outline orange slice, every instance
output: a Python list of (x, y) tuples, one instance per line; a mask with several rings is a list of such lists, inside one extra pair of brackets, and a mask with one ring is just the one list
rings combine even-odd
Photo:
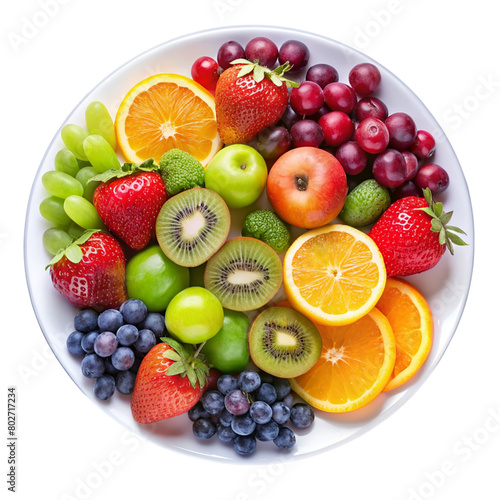
[(396, 361), (392, 375), (384, 391), (390, 390), (400, 386), (411, 378), (419, 369), (427, 358), (432, 347), (433, 327), (432, 313), (427, 302), (421, 293), (413, 286), (401, 279), (388, 278), (385, 289), (376, 307), (386, 316), (393, 330), (396, 341)]
[(374, 307), (367, 315), (349, 325), (335, 326), (316, 325), (322, 337), (323, 346), (320, 358), (314, 366), (303, 375), (290, 380), (292, 388), (298, 395), (315, 408), (329, 412), (345, 412), (357, 409), (372, 401), (385, 387), (393, 371), (396, 354), (396, 346), (391, 327), (386, 317)]
[(284, 260), (284, 291), (292, 306), (315, 322), (328, 325), (341, 325), (351, 323), (368, 313), (375, 305), (383, 292), (386, 280), (386, 273), (383, 258), (374, 241), (364, 233), (347, 225), (333, 224), (309, 231), (297, 238), (286, 253)]
[(128, 92), (119, 107), (115, 122), (115, 128), (118, 144), (126, 161), (138, 163), (152, 157), (158, 164), (164, 152), (174, 148), (178, 148), (188, 152), (196, 158), (205, 166), (221, 147), (222, 143), (217, 133), (214, 98), (211, 94), (195, 81), (177, 74), (158, 74), (141, 81)]

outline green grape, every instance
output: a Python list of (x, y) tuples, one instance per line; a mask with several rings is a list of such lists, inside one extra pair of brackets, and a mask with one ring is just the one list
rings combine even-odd
[(82, 196), (72, 195), (64, 200), (64, 209), (67, 215), (76, 223), (85, 229), (106, 229), (95, 207), (86, 199)]
[(61, 251), (65, 249), (71, 242), (72, 244), (73, 239), (67, 232), (62, 229), (58, 228), (48, 228), (44, 233), (42, 238), (43, 244), (46, 250), (52, 255), (57, 255)]
[(110, 169), (120, 169), (121, 166), (114, 150), (102, 136), (98, 135), (90, 135), (84, 140), (83, 145), (84, 151), (92, 165), (100, 174)]
[(102, 136), (110, 145), (114, 150), (116, 147), (116, 139), (113, 121), (107, 109), (104, 104), (98, 101), (93, 101), (87, 106), (85, 114), (87, 128), (91, 134), (96, 134)]
[(55, 165), (55, 170), (65, 173), (73, 177), (75, 177), (78, 172), (80, 167), (76, 158), (72, 152), (67, 149), (62, 149), (56, 154), (54, 163)]
[(96, 188), (100, 183), (99, 181), (93, 181), (89, 182), (89, 179), (99, 174), (99, 173), (95, 168), (91, 167), (83, 167), (76, 176), (76, 178), (82, 185), (84, 189), (83, 195), (88, 201), (92, 202), (93, 198), (93, 193)]
[(78, 180), (66, 173), (58, 171), (48, 171), (42, 175), (42, 183), (46, 190), (52, 195), (61, 198), (66, 198), (72, 195), (83, 195), (84, 190), (82, 185)]
[(62, 128), (61, 133), (61, 137), (66, 147), (74, 154), (77, 159), (84, 160), (88, 160), (86, 155), (83, 147), (83, 143), (85, 139), (89, 134), (86, 130), (81, 127), (77, 125), (71, 124), (67, 124)]
[(64, 200), (55, 196), (51, 196), (46, 198), (40, 203), (39, 210), (42, 216), (47, 220), (56, 225), (61, 226), (65, 226), (70, 224), (71, 220), (64, 210)]
[(84, 167), (91, 166), (91, 163), (87, 160), (81, 160), (77, 158), (77, 161), (80, 169)]
[(74, 222), (72, 220), (67, 230), (68, 234), (75, 240), (82, 236), (86, 229), (83, 228)]

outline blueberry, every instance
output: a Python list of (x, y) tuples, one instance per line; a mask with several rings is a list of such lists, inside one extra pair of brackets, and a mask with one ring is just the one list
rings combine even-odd
[(275, 402), (277, 398), (277, 394), (276, 390), (273, 385), (269, 384), (270, 383), (265, 382), (258, 388), (255, 394), (256, 399), (268, 403), (269, 405)]
[(263, 401), (255, 401), (251, 406), (249, 412), (250, 417), (258, 424), (264, 424), (270, 421), (272, 417), (272, 411), (271, 406), (267, 403)]
[(219, 424), (217, 427), (217, 435), (220, 440), (221, 441), (227, 443), (233, 442), (235, 437), (237, 436), (235, 432), (229, 427)]
[(241, 391), (237, 389), (229, 392), (224, 399), (224, 403), (227, 410), (234, 415), (240, 415), (245, 413), (250, 409), (250, 404), (246, 395)]
[(130, 299), (121, 304), (120, 309), (119, 310), (123, 317), (125, 323), (132, 324), (136, 325), (142, 322), (146, 319), (148, 313), (147, 306), (141, 300), (137, 299)]
[(75, 329), (84, 333), (88, 333), (98, 328), (97, 319), (99, 314), (95, 311), (91, 309), (84, 309), (77, 314), (74, 319), (74, 325)]
[(200, 418), (210, 418), (210, 414), (204, 409), (202, 404), (200, 400), (186, 413), (188, 414), (188, 418), (193, 422)]
[(85, 353), (94, 353), (94, 343), (99, 334), (99, 332), (95, 331), (93, 331), (86, 334), (84, 334), (81, 340), (81, 346)]
[(276, 391), (278, 401), (281, 401), (291, 393), (291, 388), (290, 383), (288, 379), (279, 378), (275, 378), (273, 385)]
[(215, 424), (211, 420), (207, 418), (198, 418), (193, 424), (193, 433), (197, 438), (202, 439), (210, 439), (216, 432), (217, 428)]
[(279, 432), (277, 437), (273, 441), (279, 448), (283, 449), (287, 449), (291, 448), (295, 445), (296, 439), (295, 435), (293, 431), (287, 427), (284, 426), (279, 428)]
[(102, 357), (109, 357), (114, 353), (118, 346), (118, 340), (115, 334), (111, 332), (101, 332), (97, 337), (94, 343), (94, 349), (95, 353)]
[(293, 405), (294, 397), (292, 392), (291, 392), (283, 399), (283, 403), (291, 409), (291, 408)]
[(144, 353), (148, 353), (156, 344), (156, 338), (154, 333), (150, 330), (146, 329), (139, 330), (139, 338), (135, 341), (133, 345), (139, 352)]
[(94, 393), (97, 398), (101, 400), (106, 400), (112, 397), (114, 393), (115, 389), (115, 381), (114, 377), (108, 374), (106, 374), (97, 378), (94, 383), (93, 388)]
[(202, 404), (204, 409), (211, 415), (215, 415), (220, 414), (224, 407), (224, 397), (219, 391), (215, 390), (207, 390), (203, 395), (201, 399)]
[(130, 324), (125, 324), (120, 326), (116, 333), (117, 338), (120, 345), (125, 346), (129, 346), (136, 342), (139, 337), (139, 332), (138, 328), (134, 325)]
[(254, 436), (239, 436), (239, 435), (234, 438), (233, 444), (235, 451), (239, 454), (244, 456), (252, 454), (256, 448), (256, 440)]
[(109, 309), (102, 312), (98, 317), (97, 321), (99, 327), (101, 331), (109, 331), (115, 333), (117, 332), (118, 328), (124, 324), (123, 317), (119, 311), (115, 309)]
[(314, 412), (311, 406), (305, 403), (297, 403), (291, 407), (290, 421), (298, 428), (307, 428), (313, 423), (314, 419)]
[(247, 436), (251, 434), (255, 430), (256, 424), (255, 422), (248, 413), (242, 415), (238, 415), (234, 417), (231, 423), (231, 427), (235, 433), (241, 436)]
[(81, 331), (76, 330), (71, 333), (67, 338), (66, 343), (67, 348), (70, 353), (76, 356), (81, 356), (85, 355), (85, 351), (82, 347), (81, 342), (84, 335)]
[(231, 391), (237, 389), (237, 379), (231, 375), (227, 374), (223, 374), (218, 378), (217, 383), (217, 387), (219, 391), (225, 396)]
[(280, 425), (283, 425), (289, 420), (291, 411), (289, 406), (288, 406), (282, 401), (278, 401), (273, 404), (271, 408), (272, 408), (272, 417), (275, 422)]
[(256, 372), (252, 370), (245, 370), (239, 374), (237, 382), (239, 389), (247, 393), (253, 392), (258, 389), (261, 383), (260, 375)]
[(274, 378), (274, 376), (266, 372), (261, 372), (263, 371), (259, 372), (259, 373), (261, 380), (262, 383), (266, 383), (273, 384)]
[(132, 394), (135, 382), (136, 376), (134, 373), (129, 370), (119, 371), (116, 376), (116, 388), (121, 394), (128, 395)]
[(97, 378), (105, 374), (105, 367), (104, 360), (95, 353), (91, 353), (86, 355), (83, 359), (81, 363), (81, 367), (83, 375), (88, 378)]
[(235, 416), (226, 409), (228, 408), (224, 408), (221, 412), (219, 416), (219, 423), (224, 426), (229, 427), (234, 417)]
[(114, 376), (115, 375), (119, 373), (121, 373), (112, 365), (111, 358), (112, 357), (108, 357), (104, 359), (105, 369), (106, 373)]
[(111, 357), (111, 361), (114, 367), (118, 370), (127, 370), (133, 366), (135, 358), (134, 352), (128, 347), (118, 347)]
[(166, 335), (165, 316), (157, 312), (153, 312), (148, 314), (145, 320), (141, 323), (140, 328), (144, 329), (148, 329), (152, 331), (158, 339)]
[(275, 421), (272, 420), (264, 424), (256, 424), (256, 430), (255, 435), (258, 440), (263, 441), (271, 441), (275, 439), (278, 435), (280, 427)]

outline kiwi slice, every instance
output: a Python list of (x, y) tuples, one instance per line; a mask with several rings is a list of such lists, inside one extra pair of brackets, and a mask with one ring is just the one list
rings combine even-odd
[(212, 292), (220, 301), (225, 308), (240, 311), (249, 311), (263, 306), (275, 295), (281, 286), (282, 278), (282, 263), (277, 253), (266, 243), (251, 237), (237, 237), (226, 242), (220, 250), (208, 261), (205, 272), (204, 279), (205, 288)]
[(158, 243), (167, 257), (174, 262), (184, 267), (195, 267), (207, 261), (226, 241), (230, 228), (231, 221), (229, 209), (223, 199), (215, 192), (207, 189), (197, 187), (182, 192), (168, 199), (161, 208), (156, 221), (156, 235)]
[(255, 365), (264, 371), (278, 377), (285, 378), (293, 378), (303, 374), (313, 367), (320, 357), (322, 349), (322, 338), (316, 326), (300, 312), (286, 307), (272, 307), (263, 311), (254, 321), (251, 326), (248, 339), (250, 356)]

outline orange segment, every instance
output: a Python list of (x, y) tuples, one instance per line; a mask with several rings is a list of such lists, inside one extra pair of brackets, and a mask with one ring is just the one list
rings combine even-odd
[(396, 339), (396, 361), (392, 375), (384, 391), (390, 390), (400, 386), (411, 378), (419, 369), (427, 358), (432, 346), (433, 326), (432, 313), (426, 300), (416, 288), (402, 279), (388, 278), (384, 292), (377, 304), (377, 308), (384, 313), (391, 325)]
[(347, 225), (333, 224), (309, 231), (297, 238), (285, 255), (284, 264), (284, 288), (287, 298), (294, 307), (315, 322), (330, 325), (339, 325), (352, 323), (367, 313), (376, 303), (384, 290), (386, 275), (383, 259), (375, 243), (364, 233)]
[(214, 97), (200, 85), (192, 80), (183, 76), (174, 74), (158, 74), (144, 80), (132, 88), (124, 98), (118, 110), (115, 122), (117, 141), (126, 161), (139, 163), (152, 157), (158, 164), (163, 153), (173, 148), (178, 148), (188, 152), (195, 157), (205, 166), (221, 147), (222, 143), (217, 133)]
[(395, 340), (389, 322), (381, 312), (374, 307), (369, 313), (352, 324), (340, 326), (327, 326), (317, 324), (323, 343), (321, 358), (307, 373), (290, 380), (292, 389), (307, 402), (315, 408), (329, 412), (344, 412), (357, 409), (373, 400), (385, 387), (393, 370), (396, 354)]

